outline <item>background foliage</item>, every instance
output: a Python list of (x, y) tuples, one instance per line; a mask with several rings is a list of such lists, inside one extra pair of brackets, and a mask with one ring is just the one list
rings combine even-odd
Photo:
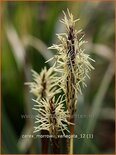
[[(50, 51), (46, 48), (57, 42), (55, 34), (60, 32), (64, 32), (64, 27), (59, 21), (62, 17), (62, 10), (66, 10), (67, 7), (73, 13), (75, 18), (81, 18), (76, 28), (78, 29), (82, 28), (86, 34), (85, 38), (88, 42), (85, 47), (86, 51), (97, 61), (94, 65), (95, 69), (91, 74), (91, 80), (86, 81), (88, 85), (87, 89), (83, 90), (83, 95), (79, 96), (76, 124), (75, 130), (75, 134), (79, 134), (92, 133), (94, 137), (93, 139), (82, 138), (82, 139), (74, 139), (74, 153), (114, 153), (114, 3), (112, 2), (89, 1), (79, 2), (66, 2), (57, 1), (55, 2), (6, 2), (2, 3), (1, 10), (2, 27), (1, 31), (2, 51), (2, 78), (1, 76), (2, 84), (2, 153), (40, 153), (40, 140), (28, 137), (23, 139), (21, 135), (31, 135), (33, 128), (33, 117), (30, 116), (35, 113), (31, 110), (34, 102), (30, 101), (32, 97), (29, 93), (29, 89), (24, 84), (24, 82), (32, 80), (30, 69), (32, 68), (38, 72), (47, 64), (43, 63), (55, 53)], [(64, 142), (62, 145), (62, 153), (66, 152), (63, 148)], [(26, 118), (23, 118), (24, 114)]]

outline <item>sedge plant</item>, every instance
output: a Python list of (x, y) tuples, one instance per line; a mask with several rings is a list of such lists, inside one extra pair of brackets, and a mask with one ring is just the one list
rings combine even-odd
[[(75, 121), (74, 115), (77, 109), (78, 97), (78, 93), (82, 94), (82, 88), (87, 86), (86, 83), (86, 78), (90, 78), (89, 72), (95, 68), (91, 65), (91, 61), (95, 62), (89, 55), (84, 52), (83, 45), (87, 42), (83, 40), (84, 36), (81, 29), (76, 31), (75, 26), (79, 19), (74, 20), (73, 16), (67, 8), (67, 15), (63, 10), (64, 18), (60, 22), (65, 25), (66, 29), (66, 33), (56, 34), (60, 44), (54, 44), (48, 49), (56, 50), (57, 52), (53, 57), (46, 61), (47, 62), (55, 60), (54, 65), (47, 70), (45, 67), (39, 74), (33, 71), (33, 82), (26, 83), (30, 86), (30, 91), (37, 98), (33, 99), (34, 103), (33, 109), (37, 111), (38, 115), (37, 113), (35, 120), (34, 133), (41, 132), (41, 134), (48, 134), (51, 136), (50, 141), (53, 154), (54, 153), (60, 153), (59, 139), (58, 135), (61, 134), (65, 135), (67, 130), (71, 136), (67, 140), (67, 153), (73, 154), (73, 137), (74, 133)], [(42, 139), (42, 153), (47, 153), (48, 149), (48, 141), (46, 137), (43, 142)]]

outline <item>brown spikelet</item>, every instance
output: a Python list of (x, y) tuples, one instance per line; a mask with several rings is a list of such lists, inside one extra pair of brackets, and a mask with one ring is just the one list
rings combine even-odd
[(55, 154), (59, 154), (60, 152), (59, 139), (57, 135), (58, 133), (57, 129), (56, 125), (57, 127), (57, 122), (55, 110), (55, 107), (52, 98), (49, 103), (50, 103), (50, 111), (51, 115), (50, 118), (50, 124), (52, 124), (50, 128), (51, 133), (50, 133), (53, 137), (51, 139), (52, 152)]
[[(47, 138), (42, 138), (41, 141), (41, 153), (43, 154), (47, 154), (48, 153), (48, 149), (49, 139)], [(46, 91), (46, 85), (45, 74), (44, 72), (42, 79), (42, 84), (41, 82), (42, 86), (42, 92), (41, 90), (42, 94), (41, 92), (41, 98), (46, 98), (46, 94), (45, 89)], [(41, 135), (49, 135), (49, 132), (45, 130), (41, 130)]]
[[(38, 101), (44, 98), (45, 99), (55, 95), (57, 89), (54, 84), (55, 83), (53, 79), (54, 75), (53, 72), (53, 68), (51, 68), (48, 70), (47, 70), (46, 66), (41, 72), (39, 75), (37, 72), (33, 71), (32, 70), (33, 74), (33, 78), (34, 82), (29, 82), (25, 84), (29, 85), (30, 89), (30, 92), (36, 97)], [(44, 135), (49, 135), (49, 131), (45, 130), (41, 130), (41, 135), (43, 135), (43, 138), (41, 140), (41, 153), (43, 154), (47, 154), (48, 152), (48, 150), (49, 138), (47, 138), (45, 137), (44, 139)], [(42, 110), (45, 110), (45, 107), (43, 107)], [(59, 91), (58, 89), (57, 94)]]
[[(68, 34), (67, 47), (67, 59), (68, 57), (67, 61), (68, 59), (67, 64), (68, 69), (69, 67), (69, 72), (67, 76), (66, 89), (66, 97), (67, 101), (66, 99), (67, 106), (69, 113), (69, 118), (68, 118), (69, 120), (68, 121), (72, 123), (74, 123), (74, 119), (75, 105), (76, 97), (75, 92), (76, 94), (74, 86), (76, 85), (76, 81), (74, 73), (75, 71), (75, 53), (74, 40), (75, 36), (73, 26), (71, 26), (70, 25)], [(74, 133), (74, 125), (70, 124), (69, 126), (70, 132), (71, 137)], [(70, 139), (67, 139), (67, 147), (69, 153), (71, 151), (69, 151), (70, 149)]]
[(73, 26), (71, 26), (70, 25), (68, 34), (67, 47), (67, 67), (69, 68), (69, 72), (67, 76), (66, 90), (67, 102), (66, 100), (67, 104), (67, 107), (71, 118), (72, 117), (73, 117), (75, 109), (74, 110), (75, 106), (75, 102), (76, 98), (75, 94), (75, 90), (74, 86), (76, 85), (76, 81), (74, 73), (75, 71), (75, 53), (74, 40), (75, 36), (73, 28)]
[[(58, 74), (57, 82), (64, 92), (64, 93), (66, 96), (66, 103), (69, 114), (68, 122), (69, 121), (70, 122), (69, 127), (70, 131), (70, 135), (73, 135), (74, 133), (74, 114), (77, 108), (77, 97), (78, 93), (82, 94), (82, 88), (86, 87), (86, 78), (90, 78), (89, 76), (89, 72), (95, 68), (91, 65), (90, 61), (94, 61), (88, 54), (84, 53), (83, 44), (87, 43), (87, 42), (83, 40), (84, 35), (82, 35), (82, 30), (76, 30), (75, 27), (76, 22), (80, 20), (78, 19), (75, 20), (73, 16), (69, 11), (67, 8), (67, 16), (63, 10), (64, 18), (60, 20), (66, 27), (67, 32), (65, 33), (57, 34), (57, 36), (59, 40), (60, 43), (58, 44), (52, 44), (54, 45), (48, 48), (57, 50), (57, 54), (52, 58), (48, 61), (55, 60), (54, 67), (55, 70)], [(73, 138), (69, 138), (71, 139), (68, 142), (68, 143), (70, 150), (67, 152), (71, 154), (73, 153)]]

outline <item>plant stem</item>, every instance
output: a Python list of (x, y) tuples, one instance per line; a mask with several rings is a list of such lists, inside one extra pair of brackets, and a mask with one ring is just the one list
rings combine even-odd
[[(41, 141), (41, 148), (42, 154), (47, 154), (48, 152), (48, 147), (49, 139), (47, 138), (42, 138)], [(41, 133), (41, 135), (49, 135), (49, 132), (46, 130), (42, 130)]]
[(70, 139), (70, 143), (69, 154), (73, 154), (73, 136), (71, 135)]
[[(70, 135), (69, 144), (69, 148), (68, 152), (69, 154), (73, 154), (73, 141), (74, 129), (74, 125), (70, 124), (69, 128), (70, 130)], [(69, 120), (71, 121), (69, 122), (74, 123), (74, 117)]]
[(54, 154), (60, 154), (60, 150), (59, 139), (57, 138), (52, 138), (52, 150)]

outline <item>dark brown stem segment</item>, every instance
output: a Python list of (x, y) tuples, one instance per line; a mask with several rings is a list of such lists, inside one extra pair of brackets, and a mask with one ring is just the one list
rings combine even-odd
[[(47, 137), (41, 139), (41, 150), (42, 154), (47, 154), (48, 152), (48, 150), (49, 138), (45, 138)], [(46, 96), (45, 89), (46, 91), (46, 85), (45, 74), (43, 74), (42, 81), (42, 85), (43, 87), (41, 95), (41, 98), (45, 98)], [(42, 130), (41, 133), (41, 135), (49, 135), (49, 132), (46, 130)]]
[[(49, 139), (47, 138), (42, 138), (41, 141), (41, 148), (42, 154), (47, 154), (48, 152), (48, 147)], [(49, 132), (46, 130), (42, 130), (41, 133), (41, 135), (49, 135)]]
[[(69, 122), (74, 123), (74, 120), (75, 106), (76, 97), (75, 92), (76, 94), (75, 90), (76, 82), (74, 73), (75, 71), (75, 59), (76, 53), (74, 44), (75, 36), (74, 29), (72, 25), (71, 27), (70, 25), (68, 34), (67, 47), (67, 66), (68, 72), (66, 84), (66, 92), (67, 104), (67, 108), (69, 112), (69, 116), (68, 120)], [(73, 152), (73, 138), (69, 138), (71, 139), (67, 139), (67, 146), (68, 152), (69, 154)], [(70, 132), (70, 136), (73, 136), (74, 134), (74, 125), (70, 124), (69, 127)]]
[(55, 112), (55, 108), (52, 98), (49, 103), (50, 103), (50, 115), (51, 113), (50, 121), (51, 125), (52, 123), (50, 130), (50, 134), (54, 137), (51, 138), (52, 148), (54, 154), (59, 154), (60, 152), (60, 150), (59, 139), (57, 135), (58, 135), (57, 126), (57, 121), (56, 117), (57, 117)]
[(73, 141), (74, 129), (74, 125), (71, 125), (74, 124), (74, 115), (71, 115), (70, 113), (68, 121), (70, 122), (73, 123), (69, 125), (70, 135), (70, 140), (68, 137), (67, 142), (67, 152), (68, 154), (72, 154), (73, 150)]
[(52, 150), (54, 154), (60, 154), (60, 150), (59, 139), (57, 138), (52, 138)]

